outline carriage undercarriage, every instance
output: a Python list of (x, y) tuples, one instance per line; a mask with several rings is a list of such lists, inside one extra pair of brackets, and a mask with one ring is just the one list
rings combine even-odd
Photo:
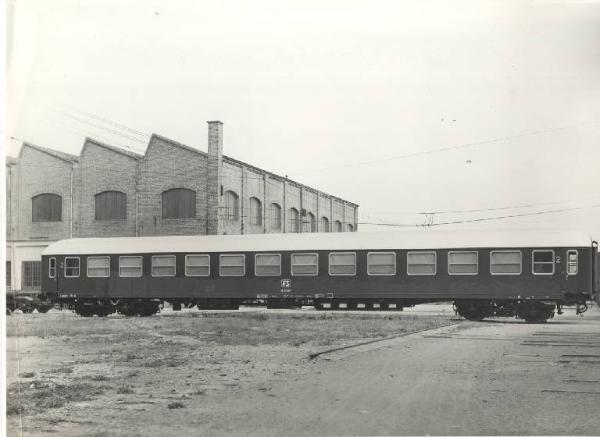
[[(142, 299), (136, 298), (106, 299), (84, 298), (59, 299), (60, 307), (72, 310), (82, 317), (105, 317), (111, 314), (120, 314), (126, 316), (151, 316), (159, 312), (167, 301), (176, 312), (184, 308), (197, 308), (201, 310), (238, 310), (241, 305), (254, 306), (265, 306), (269, 309), (299, 309), (304, 306), (313, 306), (316, 311), (401, 311), (405, 308), (426, 303), (445, 302), (441, 299), (416, 300), (411, 299), (303, 298), (278, 298), (256, 299), (226, 298), (172, 299)], [(459, 299), (453, 301), (455, 313), (468, 320), (479, 321), (493, 317), (513, 317), (524, 320), (529, 323), (543, 323), (554, 317), (555, 313), (562, 314), (562, 306), (575, 302), (530, 299), (520, 300)], [(585, 301), (576, 302), (578, 315), (588, 309)]]

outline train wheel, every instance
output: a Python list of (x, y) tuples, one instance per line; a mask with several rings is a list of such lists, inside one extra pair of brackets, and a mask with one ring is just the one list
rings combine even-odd
[(137, 310), (137, 314), (142, 317), (148, 317), (153, 315), (159, 312), (159, 306), (157, 303), (153, 302), (146, 302), (148, 303), (143, 303), (139, 305)]
[(111, 306), (107, 305), (100, 305), (95, 308), (95, 315), (99, 316), (100, 317), (106, 317), (111, 314), (115, 311)]
[(93, 317), (95, 313), (94, 307), (91, 305), (86, 305), (82, 303), (76, 303), (74, 309), (75, 313), (83, 317)]
[(489, 317), (492, 313), (491, 305), (487, 302), (461, 302), (459, 303), (455, 303), (455, 307), (458, 314), (468, 320), (475, 321), (482, 321), (485, 317)]
[(546, 323), (548, 319), (554, 316), (554, 304), (548, 304), (541, 302), (527, 302), (520, 305), (517, 312), (517, 316), (525, 320), (526, 323)]

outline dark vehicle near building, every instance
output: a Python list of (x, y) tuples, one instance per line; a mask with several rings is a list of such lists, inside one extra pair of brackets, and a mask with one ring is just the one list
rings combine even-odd
[(241, 303), (259, 300), (271, 307), (290, 307), (311, 304), (320, 310), (392, 310), (427, 302), (453, 301), (457, 312), (468, 319), (477, 320), (493, 316), (515, 316), (530, 321), (545, 321), (564, 305), (578, 305), (578, 309), (598, 294), (598, 244), (585, 234), (567, 232), (529, 231), (475, 231), (444, 232), (424, 230), (419, 232), (396, 232), (305, 234), (192, 236), (72, 239), (55, 242), (45, 249), (42, 259), (42, 294), (51, 300), (73, 309), (82, 316), (105, 316), (114, 312), (129, 315), (151, 315), (158, 312), (163, 300), (173, 304), (175, 308), (197, 306), (202, 309), (237, 309)]
[(35, 309), (40, 313), (45, 313), (53, 307), (53, 301), (50, 300), (48, 296), (37, 293), (21, 293), (9, 292), (6, 296), (6, 313), (8, 315), (17, 310), (19, 310), (24, 313), (32, 313)]

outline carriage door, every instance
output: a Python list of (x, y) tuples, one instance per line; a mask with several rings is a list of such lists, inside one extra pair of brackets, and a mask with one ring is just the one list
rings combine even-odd
[(49, 291), (54, 289), (58, 293), (59, 289), (58, 288), (58, 272), (59, 270), (57, 266), (57, 261), (56, 257), (49, 257), (48, 260), (48, 272), (42, 272), (42, 275), (48, 274), (49, 281), (51, 285), (48, 288)]
[[(569, 277), (577, 275), (579, 267), (578, 250), (570, 249), (565, 252), (564, 258), (559, 265), (562, 276), (562, 280), (563, 290), (569, 293), (574, 293), (578, 290), (571, 289), (575, 284), (573, 283), (570, 285)], [(557, 264), (559, 261), (557, 259)]]
[(88, 278), (92, 279), (93, 295), (97, 297), (108, 297), (109, 291), (110, 267), (110, 256), (88, 256), (86, 270)]

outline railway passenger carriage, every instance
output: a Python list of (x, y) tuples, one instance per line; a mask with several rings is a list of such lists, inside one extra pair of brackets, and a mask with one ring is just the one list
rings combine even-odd
[(529, 320), (545, 320), (564, 304), (585, 304), (598, 290), (597, 244), (586, 235), (558, 232), (443, 232), (424, 230), (416, 233), (406, 232), (200, 236), (70, 239), (51, 244), (45, 251), (42, 260), (43, 276), (42, 291), (53, 299), (74, 308), (81, 315), (106, 315), (115, 311), (130, 315), (150, 315), (158, 311), (160, 302), (167, 301), (176, 307), (196, 305), (201, 308), (236, 308), (243, 302), (262, 300), (270, 307), (298, 306), (310, 302), (318, 309), (396, 309), (426, 302), (453, 301), (460, 314), (471, 319), (481, 319), (488, 316), (516, 316)]

